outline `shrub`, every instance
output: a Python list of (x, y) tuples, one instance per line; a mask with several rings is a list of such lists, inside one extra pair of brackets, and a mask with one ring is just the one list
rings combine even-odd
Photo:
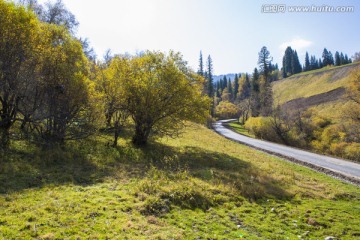
[(345, 157), (349, 159), (356, 160), (354, 161), (360, 162), (360, 143), (356, 143), (354, 142), (347, 145), (344, 151), (345, 153)]
[(230, 102), (226, 101), (222, 101), (215, 109), (215, 116), (221, 119), (238, 118), (240, 114), (240, 109), (234, 104)]
[(277, 135), (272, 126), (273, 124), (271, 118), (272, 117), (251, 117), (246, 121), (245, 126), (245, 128), (253, 134), (254, 134), (256, 138), (258, 138), (276, 142), (282, 142)]

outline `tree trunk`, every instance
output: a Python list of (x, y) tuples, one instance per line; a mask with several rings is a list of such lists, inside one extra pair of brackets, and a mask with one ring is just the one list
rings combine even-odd
[(135, 134), (132, 140), (133, 144), (137, 146), (143, 146), (147, 144), (147, 142), (150, 132), (151, 128), (147, 126), (143, 125), (139, 125), (137, 124), (135, 128)]
[(9, 129), (11, 129), (7, 127), (4, 127), (0, 128), (1, 133), (1, 137), (0, 148), (4, 149), (8, 148), (10, 141), (10, 134)]
[(118, 139), (120, 131), (119, 123), (117, 122), (115, 122), (114, 127), (114, 140), (112, 146), (112, 147), (116, 147), (118, 142)]

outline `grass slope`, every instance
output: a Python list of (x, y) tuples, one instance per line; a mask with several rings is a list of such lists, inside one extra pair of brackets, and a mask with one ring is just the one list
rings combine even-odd
[(274, 102), (277, 104), (282, 104), (291, 100), (299, 98), (303, 98), (312, 96), (318, 94), (325, 93), (340, 87), (345, 87), (350, 80), (349, 73), (354, 69), (360, 66), (360, 63), (352, 63), (354, 64), (345, 65), (337, 67), (329, 67), (307, 72), (301, 73), (279, 81), (274, 82), (273, 86), (274, 96)]
[(1, 154), (0, 175), (0, 239), (265, 239), (323, 239), (329, 235), (344, 239), (357, 239), (360, 235), (360, 192), (358, 188), (305, 168), (230, 141), (201, 126), (190, 124), (181, 138), (175, 139), (161, 139), (150, 144), (145, 149), (135, 149), (130, 143), (130, 137), (125, 134), (117, 149), (106, 147), (111, 137), (103, 135), (91, 140), (74, 142), (61, 149), (46, 151), (18, 142), (11, 147), (11, 152)]

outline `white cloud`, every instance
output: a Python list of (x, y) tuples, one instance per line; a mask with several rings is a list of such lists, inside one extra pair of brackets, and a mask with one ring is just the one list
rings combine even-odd
[(312, 45), (314, 43), (310, 41), (305, 39), (299, 38), (295, 38), (290, 41), (285, 42), (280, 45), (279, 47), (282, 52), (284, 52), (287, 47), (289, 46), (293, 49), (298, 51), (296, 52), (300, 52), (304, 49)]

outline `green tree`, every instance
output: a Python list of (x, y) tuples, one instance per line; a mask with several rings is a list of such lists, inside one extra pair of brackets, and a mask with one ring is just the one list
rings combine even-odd
[(236, 100), (238, 96), (239, 92), (239, 77), (236, 73), (235, 75), (234, 80), (234, 100)]
[(197, 72), (200, 76), (204, 77), (204, 69), (203, 60), (202, 51), (200, 51), (199, 64), (198, 72)]
[(258, 68), (255, 68), (252, 76), (251, 89), (251, 116), (255, 117), (259, 116), (260, 112), (260, 92), (259, 73), (257, 69)]
[(283, 78), (285, 78), (293, 74), (292, 64), (293, 58), (293, 51), (290, 46), (288, 46), (285, 51), (285, 53), (283, 59), (283, 65), (282, 72)]
[(311, 70), (311, 68), (309, 56), (308, 52), (306, 52), (305, 59), (305, 69), (303, 70), (307, 71)]
[(296, 50), (294, 51), (290, 46), (286, 48), (285, 53), (283, 59), (283, 63), (282, 74), (284, 78), (285, 78), (294, 74), (299, 73), (300, 73), (302, 69)]
[(302, 68), (300, 63), (299, 60), (298, 55), (296, 50), (295, 50), (292, 55), (292, 74), (296, 74), (301, 72)]
[(233, 89), (231, 80), (229, 78), (228, 82), (228, 85), (227, 86), (228, 92), (230, 96), (230, 102), (233, 102), (234, 98)]
[(207, 59), (207, 93), (210, 98), (212, 98), (214, 95), (213, 78), (213, 65), (212, 60), (210, 54)]
[(335, 66), (340, 66), (341, 64), (341, 59), (340, 55), (338, 51), (336, 51), (335, 56)]
[(140, 146), (146, 144), (151, 134), (160, 136), (163, 135), (176, 136), (183, 125), (185, 120), (202, 122), (207, 118), (210, 102), (208, 97), (202, 95), (201, 91), (203, 83), (201, 77), (191, 71), (187, 66), (180, 53), (171, 52), (167, 55), (157, 52), (146, 52), (143, 56), (132, 59), (130, 63), (131, 77), (125, 78), (122, 85), (125, 96), (124, 104), (135, 124), (135, 134), (133, 137), (133, 144)]
[(258, 63), (261, 74), (262, 74), (266, 77), (264, 78), (268, 78), (270, 72), (270, 68), (272, 59), (270, 56), (270, 52), (268, 50), (266, 46), (263, 46), (258, 54)]

